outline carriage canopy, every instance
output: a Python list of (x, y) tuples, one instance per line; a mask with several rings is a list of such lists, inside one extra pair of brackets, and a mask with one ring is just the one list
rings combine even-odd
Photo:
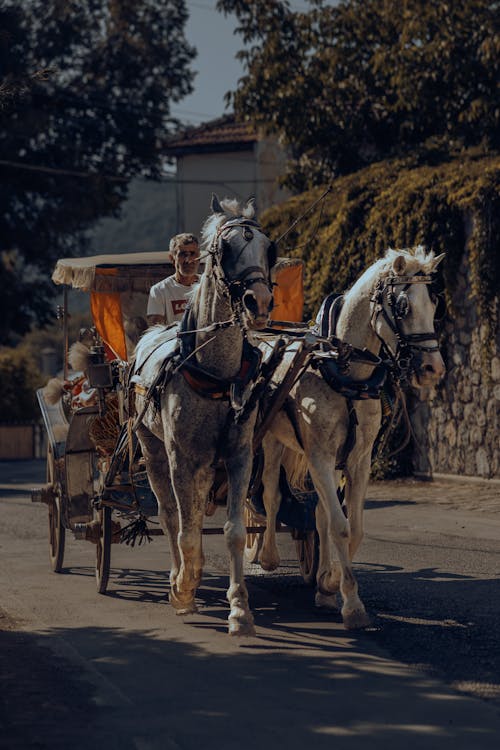
[[(132, 353), (139, 336), (146, 327), (146, 313), (148, 297), (151, 286), (174, 272), (174, 265), (169, 261), (167, 251), (102, 255), (58, 260), (52, 276), (52, 282), (90, 293), (90, 307), (93, 320), (99, 334), (114, 355), (126, 361)], [(277, 285), (274, 290), (275, 308), (271, 317), (277, 320), (301, 321), (303, 309), (303, 294), (302, 261), (294, 259), (279, 259), (273, 274), (274, 280)]]

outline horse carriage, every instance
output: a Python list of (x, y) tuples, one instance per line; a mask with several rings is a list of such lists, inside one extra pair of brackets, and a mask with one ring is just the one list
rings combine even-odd
[[(57, 310), (63, 328), (64, 358), (62, 381), (58, 384), (53, 381), (36, 392), (47, 436), (47, 484), (31, 493), (33, 502), (44, 502), (48, 506), (50, 564), (54, 572), (61, 572), (64, 560), (66, 531), (71, 531), (76, 539), (92, 542), (96, 549), (96, 577), (98, 593), (105, 593), (108, 584), (112, 544), (119, 541), (134, 545), (140, 531), (139, 539), (163, 534), (162, 530), (148, 524), (147, 519), (157, 515), (156, 500), (150, 488), (140, 448), (131, 430), (128, 380), (131, 357), (140, 336), (146, 328), (146, 307), (150, 287), (174, 271), (164, 252), (118, 254), (59, 260), (52, 276), (54, 283), (63, 286), (63, 303)], [(303, 306), (302, 265), (297, 261), (281, 261), (277, 273), (279, 314), (299, 322)], [(305, 524), (300, 528), (286, 527), (296, 540), (300, 564), (305, 580), (313, 580), (317, 558), (314, 546), (314, 493), (303, 494)], [(68, 332), (71, 290), (89, 293), (93, 327), (80, 331), (80, 341), (70, 346)], [(245, 511), (247, 528), (246, 559), (254, 563), (265, 523), (263, 506), (248, 499)], [(207, 498), (206, 515), (212, 515), (217, 507), (225, 502), (225, 483), (222, 479)], [(79, 346), (90, 349), (90, 358), (79, 367)], [(222, 533), (222, 528), (209, 527), (204, 533)], [(278, 522), (284, 532), (286, 525)]]
[[(145, 317), (149, 287), (173, 271), (162, 253), (116, 255), (58, 261), (52, 280), (64, 286), (65, 366), (61, 386), (39, 390), (38, 397), (48, 436), (47, 483), (32, 499), (48, 504), (51, 569), (62, 571), (66, 530), (96, 545), (96, 579), (99, 593), (107, 591), (112, 543), (165, 534), (171, 546), (170, 601), (180, 615), (196, 611), (195, 593), (201, 579), (203, 560), (201, 537), (204, 517), (224, 504), (227, 516), (223, 529), (230, 556), (229, 633), (243, 636), (254, 632), (243, 573), (243, 556), (271, 571), (280, 563), (275, 544), (275, 530), (289, 530), (296, 541), (300, 568), (305, 581), (317, 584), (316, 604), (331, 607), (339, 590), (343, 599), (342, 614), (346, 627), (363, 627), (369, 624), (352, 569), (352, 558), (362, 539), (362, 509), (373, 443), (380, 427), (380, 390), (389, 366), (424, 383), (436, 381), (444, 373), (433, 325), (435, 304), (428, 292), (440, 257), (403, 251), (373, 265), (346, 297), (345, 307), (328, 303), (318, 329), (302, 324), (302, 263), (276, 260), (276, 249), (257, 222), (250, 207), (215, 200), (204, 228), (203, 272), (198, 290), (180, 325), (146, 328)], [(68, 348), (67, 288), (89, 291), (94, 326), (82, 332), (81, 341)], [(345, 508), (337, 501), (341, 471), (346, 477)], [(295, 466), (298, 490), (290, 491), (290, 472)], [(158, 513), (161, 529), (151, 527), (149, 520)], [(386, 361), (377, 356), (382, 346)]]

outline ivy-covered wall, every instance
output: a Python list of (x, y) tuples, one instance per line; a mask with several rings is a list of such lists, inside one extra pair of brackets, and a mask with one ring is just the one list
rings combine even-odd
[[(307, 215), (279, 245), (279, 254), (303, 258), (305, 265), (306, 318), (313, 316), (327, 292), (346, 290), (367, 266), (383, 255), (388, 247), (407, 247), (422, 244), (438, 253), (445, 252), (446, 257), (441, 266), (448, 307), (446, 318), (440, 326), (441, 345), (448, 371), (431, 404), (413, 400), (412, 419), (418, 442), (412, 458), (414, 472), (425, 474), (440, 473), (500, 478), (499, 416), (500, 412), (500, 337), (498, 327), (500, 276), (500, 156), (470, 152), (454, 160), (434, 165), (420, 165), (415, 158), (376, 164), (366, 169), (335, 181), (323, 204)], [(267, 212), (261, 218), (271, 236), (279, 237), (324, 191), (317, 188)]]

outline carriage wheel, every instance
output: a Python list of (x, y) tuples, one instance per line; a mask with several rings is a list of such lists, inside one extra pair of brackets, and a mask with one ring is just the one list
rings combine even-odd
[(319, 536), (316, 530), (305, 532), (300, 539), (295, 539), (295, 543), (300, 571), (304, 581), (307, 585), (311, 586), (315, 584), (319, 563)]
[(62, 494), (60, 482), (56, 478), (56, 473), (54, 456), (51, 448), (49, 445), (47, 457), (47, 483), (52, 486), (52, 498), (48, 505), (49, 535), (49, 555), (51, 567), (54, 572), (59, 573), (62, 571), (65, 548), (65, 528), (62, 521)]
[(102, 594), (106, 593), (109, 578), (111, 554), (112, 517), (112, 509), (104, 505), (100, 510), (96, 511), (97, 517), (100, 527), (99, 537), (96, 546), (96, 575), (97, 589), (98, 593)]
[[(244, 556), (246, 561), (251, 564), (257, 564), (263, 542), (264, 526), (262, 532), (247, 532), (245, 545)], [(244, 511), (245, 525), (249, 527), (261, 525), (260, 521), (250, 509), (245, 506)]]

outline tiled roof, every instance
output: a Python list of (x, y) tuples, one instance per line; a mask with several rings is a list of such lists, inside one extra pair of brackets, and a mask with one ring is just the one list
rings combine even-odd
[(248, 147), (257, 141), (258, 137), (256, 129), (249, 123), (236, 122), (233, 115), (228, 115), (189, 129), (165, 142), (165, 152), (169, 154), (184, 153), (188, 151), (196, 151), (215, 150), (219, 148), (226, 148), (230, 145), (240, 148)]

